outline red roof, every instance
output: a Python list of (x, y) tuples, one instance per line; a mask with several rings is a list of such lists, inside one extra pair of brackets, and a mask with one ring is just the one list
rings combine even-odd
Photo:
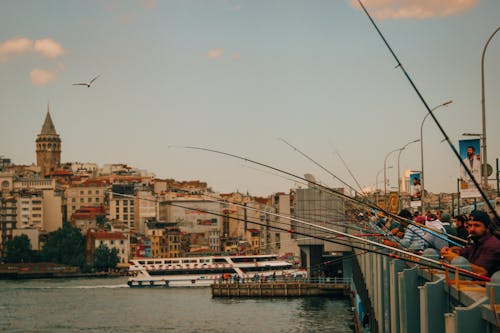
[(123, 239), (127, 239), (127, 238), (123, 233), (119, 232), (110, 232), (102, 231), (99, 231), (95, 232), (91, 232), (89, 233), (90, 237), (91, 237), (97, 240), (108, 240)]
[(105, 187), (111, 184), (111, 182), (107, 179), (89, 179), (77, 185), (79, 187)]
[(73, 173), (62, 169), (58, 169), (56, 170), (51, 174), (54, 176), (69, 176), (73, 175)]
[(105, 207), (101, 206), (93, 207), (95, 206), (84, 206), (77, 210), (72, 214), (70, 218), (73, 222), (74, 219), (94, 219), (99, 215), (104, 216), (106, 212)]
[(268, 200), (268, 198), (258, 197), (254, 197), (254, 200), (259, 203), (263, 204), (267, 204)]

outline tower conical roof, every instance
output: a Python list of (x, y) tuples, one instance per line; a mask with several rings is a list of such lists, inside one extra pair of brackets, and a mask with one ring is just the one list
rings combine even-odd
[(40, 135), (57, 135), (54, 124), (53, 123), (50, 115), (50, 111), (48, 109), (46, 116)]

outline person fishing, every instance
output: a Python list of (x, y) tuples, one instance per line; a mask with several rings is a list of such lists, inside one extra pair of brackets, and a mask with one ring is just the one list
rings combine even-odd
[(472, 271), (481, 275), (492, 276), (496, 271), (500, 270), (500, 240), (490, 232), (490, 227), (491, 221), (490, 217), (486, 212), (476, 210), (471, 213), (471, 219), (468, 223), (469, 238), (472, 239), (473, 243), (462, 248), (454, 247), (444, 247), (441, 251), (441, 255), (450, 262), (457, 256), (461, 256), (467, 259), (471, 264)]
[[(398, 242), (404, 247), (415, 252), (423, 251), (426, 247), (425, 233), (424, 233), (423, 229), (416, 226), (408, 223), (404, 234), (399, 234), (399, 237), (403, 238)], [(410, 220), (412, 219), (412, 214), (408, 210), (404, 209), (398, 214), (405, 219)], [(423, 226), (425, 222), (425, 218), (422, 216), (418, 216), (415, 220), (416, 223)], [(383, 243), (390, 246), (397, 247), (397, 244), (389, 240), (384, 240)]]

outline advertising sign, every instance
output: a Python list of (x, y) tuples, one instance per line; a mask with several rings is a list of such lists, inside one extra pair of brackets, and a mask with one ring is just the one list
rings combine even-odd
[(397, 215), (399, 207), (398, 198), (398, 192), (392, 191), (391, 191), (389, 195), (389, 212)]
[(420, 172), (414, 172), (410, 174), (410, 189), (411, 207), (415, 208), (416, 207), (420, 207), (421, 205), (422, 190), (421, 185), (421, 176)]
[[(467, 168), (472, 174), (477, 183), (481, 183), (481, 170), (480, 147), (480, 139), (468, 139), (466, 140), (460, 140), (459, 143), (460, 156)], [(480, 193), (474, 184), (471, 178), (462, 165), (460, 167), (460, 194), (462, 198), (467, 198), (480, 197)]]

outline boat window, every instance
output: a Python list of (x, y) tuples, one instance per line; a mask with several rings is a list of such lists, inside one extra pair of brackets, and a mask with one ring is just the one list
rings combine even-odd
[(225, 258), (214, 258), (213, 261), (215, 263), (227, 263), (227, 262)]
[(198, 269), (194, 268), (192, 269), (184, 269), (162, 270), (152, 270), (147, 272), (152, 276), (157, 276), (188, 275), (215, 275), (230, 274), (234, 274), (237, 272), (231, 268), (224, 268), (216, 269), (218, 268), (206, 269)]
[(148, 263), (147, 264), (151, 265), (154, 264), (154, 261), (150, 260), (146, 262)]
[(195, 259), (186, 259), (188, 260), (184, 260), (181, 262), (185, 264), (190, 263), (195, 263), (198, 261)]
[(282, 266), (272, 266), (274, 267), (266, 266), (262, 266), (246, 267), (240, 269), (244, 272), (257, 272), (272, 271), (276, 271), (287, 270), (292, 268), (292, 265), (284, 265)]
[(137, 262), (140, 264), (143, 265), (145, 264), (145, 261), (141, 260)]
[(258, 262), (271, 261), (276, 260), (276, 257), (260, 257), (256, 258)]
[(235, 263), (240, 263), (247, 262), (252, 263), (254, 262), (254, 258), (242, 257), (244, 258), (238, 258), (234, 257), (236, 258), (231, 258), (231, 260)]

